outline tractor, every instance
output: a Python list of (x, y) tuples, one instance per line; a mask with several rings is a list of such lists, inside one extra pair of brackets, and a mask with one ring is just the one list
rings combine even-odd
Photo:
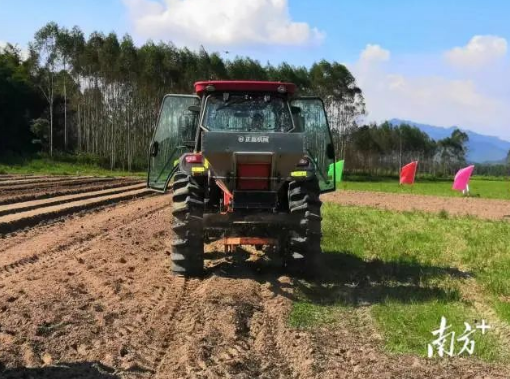
[(321, 253), (321, 205), (320, 194), (335, 190), (335, 170), (329, 169), (335, 160), (334, 147), (323, 101), (317, 97), (296, 97), (296, 85), (291, 83), (263, 81), (201, 81), (194, 84), (195, 95), (166, 95), (163, 100), (149, 151), (148, 188), (164, 193), (171, 188), (173, 198), (172, 225), (174, 235), (171, 256), (173, 273), (182, 276), (200, 276), (204, 269), (204, 244), (222, 240), (226, 252), (235, 252), (239, 246), (248, 245), (258, 250), (267, 249), (281, 253), (283, 265), (293, 273), (313, 272), (319, 261)]

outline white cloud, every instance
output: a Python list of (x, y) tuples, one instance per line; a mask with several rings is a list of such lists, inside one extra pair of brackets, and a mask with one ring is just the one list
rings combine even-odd
[(384, 49), (377, 45), (368, 44), (362, 52), (360, 56), (360, 60), (367, 62), (382, 61), (388, 61), (390, 58), (390, 51)]
[(171, 41), (179, 45), (186, 45), (192, 47), (203, 45), (215, 47), (264, 45), (313, 45), (321, 43), (325, 36), (324, 33), (304, 22), (296, 22), (290, 18), (288, 0), (252, 0), (248, 1), (232, 0), (162, 0), (162, 2), (153, 0), (124, 0), (135, 28), (135, 32), (142, 37)]
[[(25, 47), (20, 47), (19, 45), (15, 44), (14, 47), (15, 48), (19, 50), (21, 60), (27, 60), (29, 57), (29, 52), (27, 48)], [(4, 41), (0, 40), (0, 52), (1, 52), (7, 47), (8, 43)]]
[[(379, 47), (375, 49), (370, 45), (360, 53), (359, 60), (351, 67), (363, 91), (367, 104), (368, 120), (381, 121), (393, 118), (398, 118), (436, 125), (448, 126), (455, 125), (475, 131), (499, 136), (510, 139), (510, 109), (507, 105), (510, 101), (510, 92), (493, 91), (493, 84), (501, 79), (501, 73), (495, 74), (489, 72), (483, 75), (474, 75), (457, 78), (451, 78), (446, 75), (427, 74), (427, 63), (422, 61), (424, 57), (419, 57), (412, 64), (415, 75), (404, 74), (391, 69), (390, 51), (385, 54), (376, 53), (376, 51), (387, 51)], [(506, 70), (506, 76), (510, 75), (510, 67)]]
[(456, 47), (446, 52), (445, 57), (452, 66), (460, 68), (474, 69), (478, 69), (492, 63), (505, 56), (507, 52), (507, 42), (505, 38), (489, 35), (477, 35), (470, 40), (466, 46), (462, 47)]

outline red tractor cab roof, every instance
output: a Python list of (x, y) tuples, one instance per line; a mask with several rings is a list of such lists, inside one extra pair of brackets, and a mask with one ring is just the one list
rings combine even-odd
[(291, 95), (295, 93), (296, 87), (294, 83), (263, 81), (222, 81), (219, 80), (215, 81), (204, 81), (196, 82), (194, 85), (196, 94), (202, 96), (207, 93), (218, 92), (225, 92), (229, 91), (232, 92), (236, 91), (247, 92), (272, 92)]

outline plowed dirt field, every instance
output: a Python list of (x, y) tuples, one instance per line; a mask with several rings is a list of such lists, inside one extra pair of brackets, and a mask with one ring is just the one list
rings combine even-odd
[[(397, 356), (384, 352), (381, 337), (375, 332), (369, 312), (358, 309), (355, 323), (350, 319), (340, 320), (332, 326), (309, 329), (296, 329), (289, 326), (288, 319), (294, 297), (294, 279), (285, 275), (276, 263), (265, 259), (249, 258), (244, 254), (227, 258), (216, 245), (207, 247), (206, 276), (201, 279), (185, 279), (171, 276), (169, 267), (171, 207), (171, 196), (150, 196), (139, 182), (122, 179), (82, 179), (42, 181), (40, 185), (9, 192), (17, 178), (1, 179), (0, 190), (0, 259), (0, 378), (322, 378), (507, 378), (509, 373), (502, 368), (470, 360), (432, 361), (407, 355)], [(125, 190), (91, 195), (93, 191), (108, 191), (120, 188)], [(85, 197), (68, 198), (77, 194)]]
[(437, 213), (442, 212), (446, 212), (450, 215), (459, 216), (471, 216), (484, 219), (497, 220), (506, 220), (510, 221), (510, 201), (506, 200), (475, 198), (470, 197), (462, 198), (440, 197), (425, 195), (403, 194), (398, 194), (378, 192), (344, 190), (326, 194), (322, 200), (350, 206), (363, 206), (379, 208), (398, 211), (419, 211)]

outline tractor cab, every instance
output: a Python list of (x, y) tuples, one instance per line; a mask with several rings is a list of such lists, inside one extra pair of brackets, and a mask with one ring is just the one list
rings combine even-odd
[(311, 265), (320, 252), (320, 194), (335, 190), (335, 170), (328, 169), (334, 162), (334, 148), (323, 102), (317, 97), (296, 97), (296, 85), (291, 83), (247, 81), (206, 81), (195, 83), (195, 95), (168, 95), (164, 98), (149, 153), (148, 187), (163, 193), (171, 186), (173, 193), (173, 228), (176, 236), (172, 251), (173, 273), (192, 276), (203, 270), (203, 244), (222, 238), (231, 251), (234, 244), (251, 244), (261, 247), (265, 245), (276, 247), (284, 256), (287, 267)]
[[(227, 176), (243, 178), (244, 173), (260, 174), (276, 184), (284, 181), (302, 159), (307, 159), (317, 172), (322, 192), (335, 190), (335, 179), (328, 174), (329, 165), (334, 162), (334, 149), (323, 103), (319, 97), (295, 97), (296, 87), (293, 83), (244, 81), (206, 81), (194, 83), (196, 95), (168, 95), (164, 98), (150, 150), (148, 187), (165, 193), (172, 175), (177, 171), (179, 158), (185, 153), (192, 152), (204, 155), (202, 160), (209, 164), (208, 170), (217, 171), (218, 176)], [(243, 162), (247, 164), (255, 162), (261, 166), (242, 167)], [(290, 154), (288, 162), (281, 162), (282, 156)], [(235, 158), (241, 159), (240, 171)], [(235, 186), (233, 182), (227, 185), (232, 191)]]

